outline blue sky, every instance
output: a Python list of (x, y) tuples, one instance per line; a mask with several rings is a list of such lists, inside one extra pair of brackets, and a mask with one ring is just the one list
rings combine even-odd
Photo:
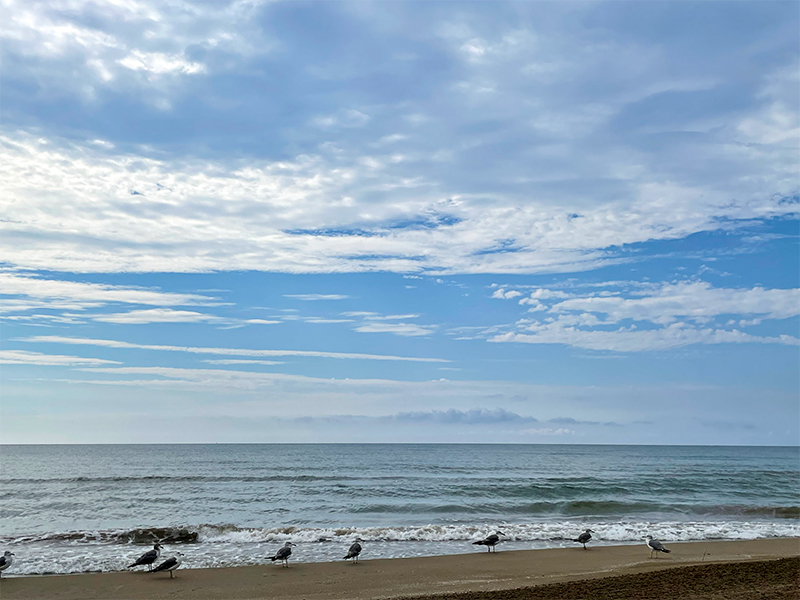
[(152, 2), (148, 0), (11, 2), (2, 8), (2, 94), (0, 108), (0, 299), (3, 442), (436, 442), (800, 444), (800, 227), (800, 81), (800, 6), (795, 2), (480, 2)]

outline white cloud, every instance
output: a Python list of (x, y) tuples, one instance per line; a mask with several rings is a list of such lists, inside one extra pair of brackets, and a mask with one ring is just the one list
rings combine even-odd
[(14, 311), (41, 308), (52, 308), (70, 310), (81, 310), (113, 303), (138, 304), (156, 306), (199, 305), (212, 305), (216, 303), (216, 298), (197, 294), (182, 294), (144, 288), (48, 279), (41, 276), (23, 274), (9, 271), (0, 271), (0, 294), (8, 296), (22, 296), (24, 299), (3, 299), (0, 303), (0, 311)]
[(355, 331), (362, 333), (390, 333), (406, 337), (425, 336), (433, 334), (436, 330), (436, 326), (424, 326), (411, 323), (380, 323), (370, 322), (355, 327)]
[(308, 323), (317, 324), (325, 324), (348, 323), (353, 322), (353, 319), (338, 319), (315, 317), (303, 317), (300, 319)]
[(514, 342), (540, 344), (562, 344), (585, 349), (624, 352), (658, 351), (679, 348), (694, 344), (751, 343), (793, 345), (800, 345), (800, 339), (785, 335), (774, 337), (755, 336), (736, 330), (729, 330), (706, 328), (696, 328), (680, 323), (674, 323), (663, 328), (648, 330), (638, 330), (622, 328), (614, 331), (586, 330), (575, 327), (569, 322), (555, 321), (551, 323), (530, 325), (524, 329), (530, 333), (509, 332), (489, 338), (493, 342)]
[(364, 127), (371, 119), (369, 115), (354, 109), (340, 110), (336, 115), (320, 116), (313, 119), (312, 123), (317, 126), (325, 129), (334, 127), (353, 128)]
[(185, 74), (196, 74), (206, 72), (206, 66), (201, 63), (191, 62), (178, 55), (170, 55), (159, 52), (143, 52), (138, 50), (134, 50), (124, 58), (117, 61), (122, 66), (133, 71), (144, 71), (156, 75), (174, 74), (178, 73)]
[(76, 345), (85, 345), (126, 349), (137, 349), (176, 352), (183, 352), (193, 354), (209, 354), (260, 357), (287, 356), (293, 356), (344, 359), (367, 360), (424, 362), (447, 363), (451, 361), (437, 358), (408, 357), (355, 353), (348, 353), (313, 351), (285, 350), (265, 350), (230, 348), (217, 348), (155, 345), (137, 344), (113, 340), (68, 337), (58, 336), (32, 336), (24, 338), (19, 338), (19, 341), (34, 343), (46, 343)]
[(506, 292), (503, 288), (499, 288), (492, 294), (492, 298), (501, 299), (511, 299), (522, 295), (522, 293), (517, 290), (510, 290)]
[(800, 289), (766, 289), (759, 287), (748, 289), (713, 288), (708, 282), (697, 281), (663, 285), (654, 291), (638, 293), (643, 297), (623, 298), (619, 296), (575, 298), (564, 300), (552, 306), (552, 312), (591, 312), (605, 315), (604, 322), (615, 323), (625, 319), (644, 320), (660, 324), (668, 324), (679, 318), (694, 320), (728, 314), (741, 315), (761, 315), (770, 319), (783, 319), (800, 315)]
[(409, 136), (402, 134), (393, 134), (381, 137), (376, 143), (376, 145), (380, 146), (388, 144), (392, 144), (408, 139)]
[(743, 119), (737, 126), (737, 130), (749, 142), (768, 145), (775, 144), (786, 144), (796, 150), (800, 144), (800, 114), (797, 110), (796, 101), (796, 92), (800, 83), (800, 76), (795, 67), (766, 74), (764, 86), (760, 95), (762, 103), (758, 111)]
[(536, 304), (537, 301), (547, 299), (552, 299), (554, 298), (559, 299), (568, 298), (569, 294), (559, 290), (552, 290), (545, 288), (539, 288), (530, 293), (529, 298), (521, 299), (519, 302), (520, 305), (529, 304)]
[(209, 364), (226, 365), (244, 364), (245, 365), (275, 365), (284, 364), (283, 361), (254, 360), (242, 359), (207, 359), (202, 361)]
[[(253, 12), (263, 3), (259, 0), (202, 5), (189, 1), (174, 3), (157, 3), (130, 1), (57, 0), (53, 2), (31, 2), (7, 0), (4, 7), (6, 19), (0, 35), (5, 40), (7, 52), (25, 60), (36, 58), (36, 62), (29, 63), (29, 70), (37, 75), (40, 84), (92, 97), (94, 87), (151, 87), (165, 76), (196, 75), (207, 71), (207, 65), (187, 58), (189, 50), (200, 48), (207, 52), (222, 52), (244, 56), (268, 50), (271, 45), (263, 40), (260, 32), (251, 22)], [(125, 81), (125, 71), (145, 74), (142, 79)]]
[[(619, 258), (606, 247), (660, 239), (672, 239), (719, 227), (720, 220), (751, 219), (796, 213), (796, 205), (780, 202), (782, 187), (772, 186), (768, 197), (743, 191), (733, 203), (729, 191), (655, 183), (631, 183), (632, 197), (580, 208), (580, 218), (571, 218), (575, 210), (543, 201), (500, 197), (491, 204), (456, 193), (424, 193), (401, 172), (388, 171), (377, 176), (371, 167), (362, 165), (359, 156), (344, 165), (332, 165), (320, 156), (299, 156), (295, 161), (263, 162), (231, 170), (227, 165), (187, 160), (179, 164), (133, 155), (106, 156), (92, 147), (60, 147), (46, 140), (17, 134), (0, 139), (0, 250), (10, 264), (28, 268), (78, 272), (250, 270), (299, 273), (377, 271), (448, 273), (529, 273), (579, 271), (615, 263)], [(433, 215), (446, 221), (434, 227), (390, 227), (393, 222), (414, 217), (428, 223)], [(374, 201), (375, 177), (394, 190), (389, 200)], [(48, 243), (19, 243), (33, 236)]]
[[(800, 315), (800, 289), (737, 289), (715, 288), (703, 281), (638, 285), (627, 282), (608, 282), (602, 285), (612, 288), (620, 284), (636, 288), (624, 298), (618, 290), (592, 291), (582, 296), (575, 290), (569, 295), (557, 290), (538, 289), (519, 303), (528, 307), (528, 313), (540, 313), (536, 318), (530, 317), (517, 322), (513, 331), (498, 331), (497, 327), (484, 331), (491, 341), (545, 344), (562, 344), (586, 349), (631, 352), (673, 349), (695, 344), (748, 343), (795, 345), (800, 343), (799, 339), (788, 335), (766, 336), (742, 332), (731, 326), (750, 327), (760, 325), (765, 319), (786, 319)], [(622, 321), (632, 321), (631, 326), (619, 327)], [(551, 301), (546, 304), (540, 298)], [(717, 318), (722, 322), (715, 326)]]
[(306, 301), (331, 300), (339, 300), (348, 299), (351, 297), (347, 295), (335, 294), (295, 294), (291, 295), (284, 295), (284, 297)]
[(417, 314), (409, 314), (387, 315), (365, 315), (364, 320), (372, 321), (375, 320), (398, 320), (418, 318), (421, 315)]
[(224, 322), (228, 320), (219, 317), (193, 311), (182, 311), (165, 308), (154, 308), (156, 309), (136, 310), (127, 312), (93, 316), (92, 319), (96, 321), (120, 324), (174, 323)]
[[(7, 45), (14, 58), (32, 58), (21, 66), (48, 98), (59, 85), (106, 103), (103, 86), (146, 87), (144, 97), (161, 106), (171, 106), (174, 87), (231, 68), (248, 81), (253, 73), (273, 73), (276, 105), (294, 107), (268, 153), (251, 150), (258, 130), (242, 131), (242, 153), (211, 150), (217, 142), (200, 130), (187, 137), (182, 125), (163, 133), (147, 150), (134, 151), (130, 134), (105, 142), (107, 117), (88, 122), (86, 148), (45, 128), (30, 134), (9, 128), (0, 148), (0, 251), (13, 266), (79, 272), (256, 270), (299, 273), (373, 271), (448, 273), (533, 273), (579, 271), (621, 261), (619, 247), (654, 240), (678, 239), (698, 232), (736, 226), (738, 221), (797, 214), (797, 204), (782, 201), (797, 193), (796, 154), (796, 63), (786, 57), (759, 63), (755, 44), (740, 48), (740, 58), (764, 66), (762, 88), (740, 89), (736, 110), (722, 102), (700, 102), (696, 108), (721, 105), (702, 118), (646, 108), (665, 94), (710, 92), (741, 81), (734, 64), (690, 60), (669, 40), (633, 41), (625, 30), (601, 43), (582, 28), (595, 8), (585, 5), (578, 20), (553, 8), (551, 30), (542, 30), (530, 13), (515, 26), (464, 16), (464, 22), (418, 20), (420, 42), (419, 57), (440, 57), (443, 39), (457, 68), (445, 68), (420, 81), (419, 95), (368, 105), (354, 99), (345, 85), (338, 94), (311, 93), (307, 68), (331, 70), (353, 64), (354, 56), (331, 47), (319, 65), (314, 52), (285, 52), (260, 63), (253, 55), (298, 42), (291, 32), (271, 32), (257, 2), (97, 2), (92, 0), (8, 1)], [(222, 123), (252, 122), (271, 130), (262, 105), (240, 101), (243, 95), (213, 81), (190, 109)], [(380, 9), (353, 22), (353, 48), (388, 49), (360, 44)], [(355, 69), (356, 89), (377, 84), (371, 69)], [(643, 133), (655, 129), (668, 135), (670, 143), (656, 144)], [(396, 74), (376, 55), (378, 78)], [(498, 93), (455, 94), (461, 81), (465, 90)], [(402, 141), (402, 153), (386, 149)], [(552, 85), (540, 85), (545, 70)]]
[(52, 366), (94, 366), (116, 364), (121, 364), (117, 361), (61, 355), (43, 354), (42, 353), (16, 350), (0, 350), (0, 364), (23, 365)]
[(528, 298), (520, 300), (519, 305), (529, 305), (528, 312), (538, 312), (542, 311), (547, 310), (547, 305), (544, 304), (539, 300), (535, 298)]

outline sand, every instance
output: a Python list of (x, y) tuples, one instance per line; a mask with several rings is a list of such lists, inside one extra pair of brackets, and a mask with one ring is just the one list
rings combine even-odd
[(294, 563), (287, 569), (277, 565), (177, 571), (174, 580), (166, 574), (131, 572), (7, 578), (0, 583), (0, 596), (3, 600), (30, 599), (88, 600), (93, 599), (226, 599), (237, 600), (274, 598), (283, 600), (364, 599), (412, 597), (464, 600), (565, 598), (667, 598), (725, 600), (800, 598), (796, 580), (800, 566), (800, 539), (786, 539), (668, 544), (673, 552), (651, 559), (645, 544), (637, 545), (519, 551), (477, 552), (473, 554), (403, 559), (368, 560), (368, 543), (361, 563)]

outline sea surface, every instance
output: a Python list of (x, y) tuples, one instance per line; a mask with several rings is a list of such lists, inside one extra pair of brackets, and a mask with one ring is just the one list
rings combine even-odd
[(485, 548), (470, 543), (500, 529), (506, 535), (498, 550), (579, 546), (571, 540), (589, 526), (595, 531), (592, 545), (640, 543), (647, 533), (665, 542), (800, 536), (800, 448), (792, 447), (510, 445), (213, 445), (0, 445), (0, 551), (8, 549), (17, 555), (8, 575), (120, 570), (160, 539), (168, 551), (183, 551), (187, 568), (263, 564), (287, 539), (296, 543), (292, 560), (307, 562), (341, 560), (354, 537), (365, 539), (362, 559), (484, 552)]

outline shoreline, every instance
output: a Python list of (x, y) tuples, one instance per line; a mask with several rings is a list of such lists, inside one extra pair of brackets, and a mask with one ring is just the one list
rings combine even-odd
[(177, 570), (173, 580), (166, 575), (132, 571), (120, 572), (14, 577), (1, 580), (0, 595), (5, 600), (50, 599), (59, 600), (142, 599), (257, 600), (271, 598), (286, 600), (331, 600), (343, 598), (362, 600), (419, 596), (432, 598), (448, 594), (471, 592), (488, 592), (597, 579), (623, 575), (645, 575), (668, 568), (702, 565), (719, 565), (763, 561), (800, 556), (800, 537), (741, 541), (687, 542), (667, 544), (673, 552), (651, 559), (645, 544), (550, 549), (502, 551), (502, 545), (497, 553), (480, 552), (458, 555), (370, 560), (367, 548), (360, 564), (332, 563), (294, 563), (287, 569), (274, 565)]

